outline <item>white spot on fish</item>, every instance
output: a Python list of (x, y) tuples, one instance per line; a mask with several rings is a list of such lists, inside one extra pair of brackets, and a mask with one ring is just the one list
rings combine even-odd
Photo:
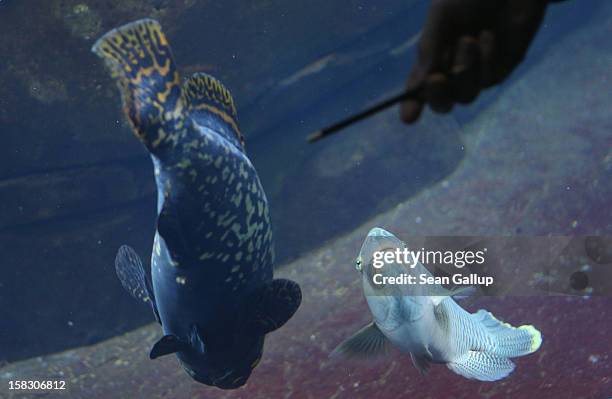
[(243, 193), (239, 192), (235, 194), (234, 194), (230, 200), (236, 207), (239, 207), (242, 200), (242, 194)]
[(189, 159), (185, 159), (181, 161), (177, 164), (177, 167), (181, 169), (185, 169), (191, 166), (191, 162)]
[(199, 258), (200, 260), (204, 260), (213, 258), (214, 254), (215, 253), (202, 253)]
[(241, 163), (239, 169), (239, 176), (244, 178), (248, 178), (248, 173), (245, 168), (244, 165), (244, 163)]
[(214, 163), (214, 165), (216, 168), (220, 168), (221, 165), (223, 160), (222, 156), (218, 156)]

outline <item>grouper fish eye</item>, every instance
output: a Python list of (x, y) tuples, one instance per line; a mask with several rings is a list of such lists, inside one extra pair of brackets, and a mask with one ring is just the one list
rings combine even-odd
[(261, 357), (266, 334), (279, 328), (291, 318), (301, 304), (301, 291), (298, 284), (290, 280), (273, 278), (273, 240), (268, 202), (257, 173), (246, 153), (233, 96), (217, 78), (198, 72), (183, 82), (175, 65), (170, 47), (159, 23), (150, 19), (143, 19), (107, 32), (93, 46), (92, 51), (103, 59), (118, 84), (127, 118), (135, 135), (149, 152), (153, 163), (158, 196), (157, 221), (149, 274), (136, 252), (128, 246), (121, 246), (115, 260), (116, 273), (124, 288), (133, 296), (149, 305), (164, 334), (152, 347), (150, 359), (175, 353), (188, 374), (196, 381), (223, 389), (233, 389), (245, 384)]

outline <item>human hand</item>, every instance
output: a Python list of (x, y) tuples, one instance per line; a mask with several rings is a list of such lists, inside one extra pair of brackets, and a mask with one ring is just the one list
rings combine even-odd
[(417, 60), (409, 74), (406, 86), (408, 90), (420, 89), (418, 97), (404, 101), (401, 105), (401, 119), (407, 123), (413, 123), (418, 119), (426, 103), (433, 111), (441, 113), (449, 112), (456, 103), (471, 103), (483, 89), (501, 83), (520, 64), (543, 19), (548, 0), (432, 0), (431, 7), (419, 41)]

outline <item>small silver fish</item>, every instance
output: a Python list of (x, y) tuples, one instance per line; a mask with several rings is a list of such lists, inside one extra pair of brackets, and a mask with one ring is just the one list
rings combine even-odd
[(392, 234), (380, 228), (374, 228), (369, 232), (356, 261), (356, 267), (362, 276), (364, 293), (373, 317), (373, 321), (342, 343), (332, 352), (332, 356), (339, 355), (368, 357), (385, 354), (391, 344), (410, 354), (414, 365), (424, 374), (432, 363), (446, 364), (452, 371), (467, 378), (483, 381), (496, 381), (509, 375), (516, 366), (509, 358), (527, 355), (538, 350), (542, 342), (541, 333), (531, 325), (514, 327), (497, 319), (489, 312), (482, 309), (472, 314), (460, 307), (451, 296), (459, 292), (446, 290), (440, 286), (431, 287), (423, 284), (383, 285), (373, 283), (373, 274), (382, 273), (386, 276), (395, 277), (408, 274), (416, 276), (422, 274), (431, 275), (423, 265), (418, 262), (412, 269), (405, 264), (389, 263), (378, 269), (373, 267), (373, 254), (377, 251), (393, 251), (406, 245)]

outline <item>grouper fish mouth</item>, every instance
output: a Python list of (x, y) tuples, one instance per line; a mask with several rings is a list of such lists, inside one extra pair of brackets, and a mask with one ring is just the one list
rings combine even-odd
[(243, 136), (239, 128), (236, 106), (229, 90), (218, 79), (203, 73), (197, 73), (183, 81), (175, 65), (169, 43), (158, 22), (144, 18), (105, 33), (93, 46), (92, 51), (104, 60), (120, 90), (124, 111), (133, 132), (151, 156), (157, 189), (157, 219), (149, 274), (135, 250), (128, 246), (121, 246), (115, 260), (115, 269), (123, 287), (133, 296), (149, 305), (164, 333), (150, 351), (150, 359), (174, 353), (187, 373), (198, 382), (224, 389), (233, 389), (244, 385), (262, 357), (265, 335), (285, 325), (301, 304), (301, 291), (297, 282), (273, 277), (274, 256), (272, 231), (268, 202), (257, 173), (246, 152)]
[[(489, 312), (483, 309), (471, 314), (453, 300), (454, 292), (450, 292), (441, 287), (426, 287), (422, 285), (390, 286), (380, 285), (373, 283), (373, 273), (380, 273), (382, 269), (373, 267), (374, 252), (379, 251), (393, 251), (407, 247), (405, 243), (386, 230), (376, 227), (368, 233), (354, 265), (361, 276), (363, 289), (373, 321), (337, 346), (330, 356), (339, 356), (367, 358), (386, 354), (391, 345), (409, 354), (416, 368), (425, 375), (432, 363), (444, 364), (455, 373), (467, 378), (483, 381), (494, 381), (506, 378), (515, 368), (515, 364), (509, 359), (530, 354), (538, 350), (542, 343), (541, 333), (531, 325), (513, 326), (498, 319)], [(409, 269), (405, 265), (392, 262), (384, 266), (384, 274), (393, 277), (407, 273), (417, 274), (430, 273), (420, 262)]]

